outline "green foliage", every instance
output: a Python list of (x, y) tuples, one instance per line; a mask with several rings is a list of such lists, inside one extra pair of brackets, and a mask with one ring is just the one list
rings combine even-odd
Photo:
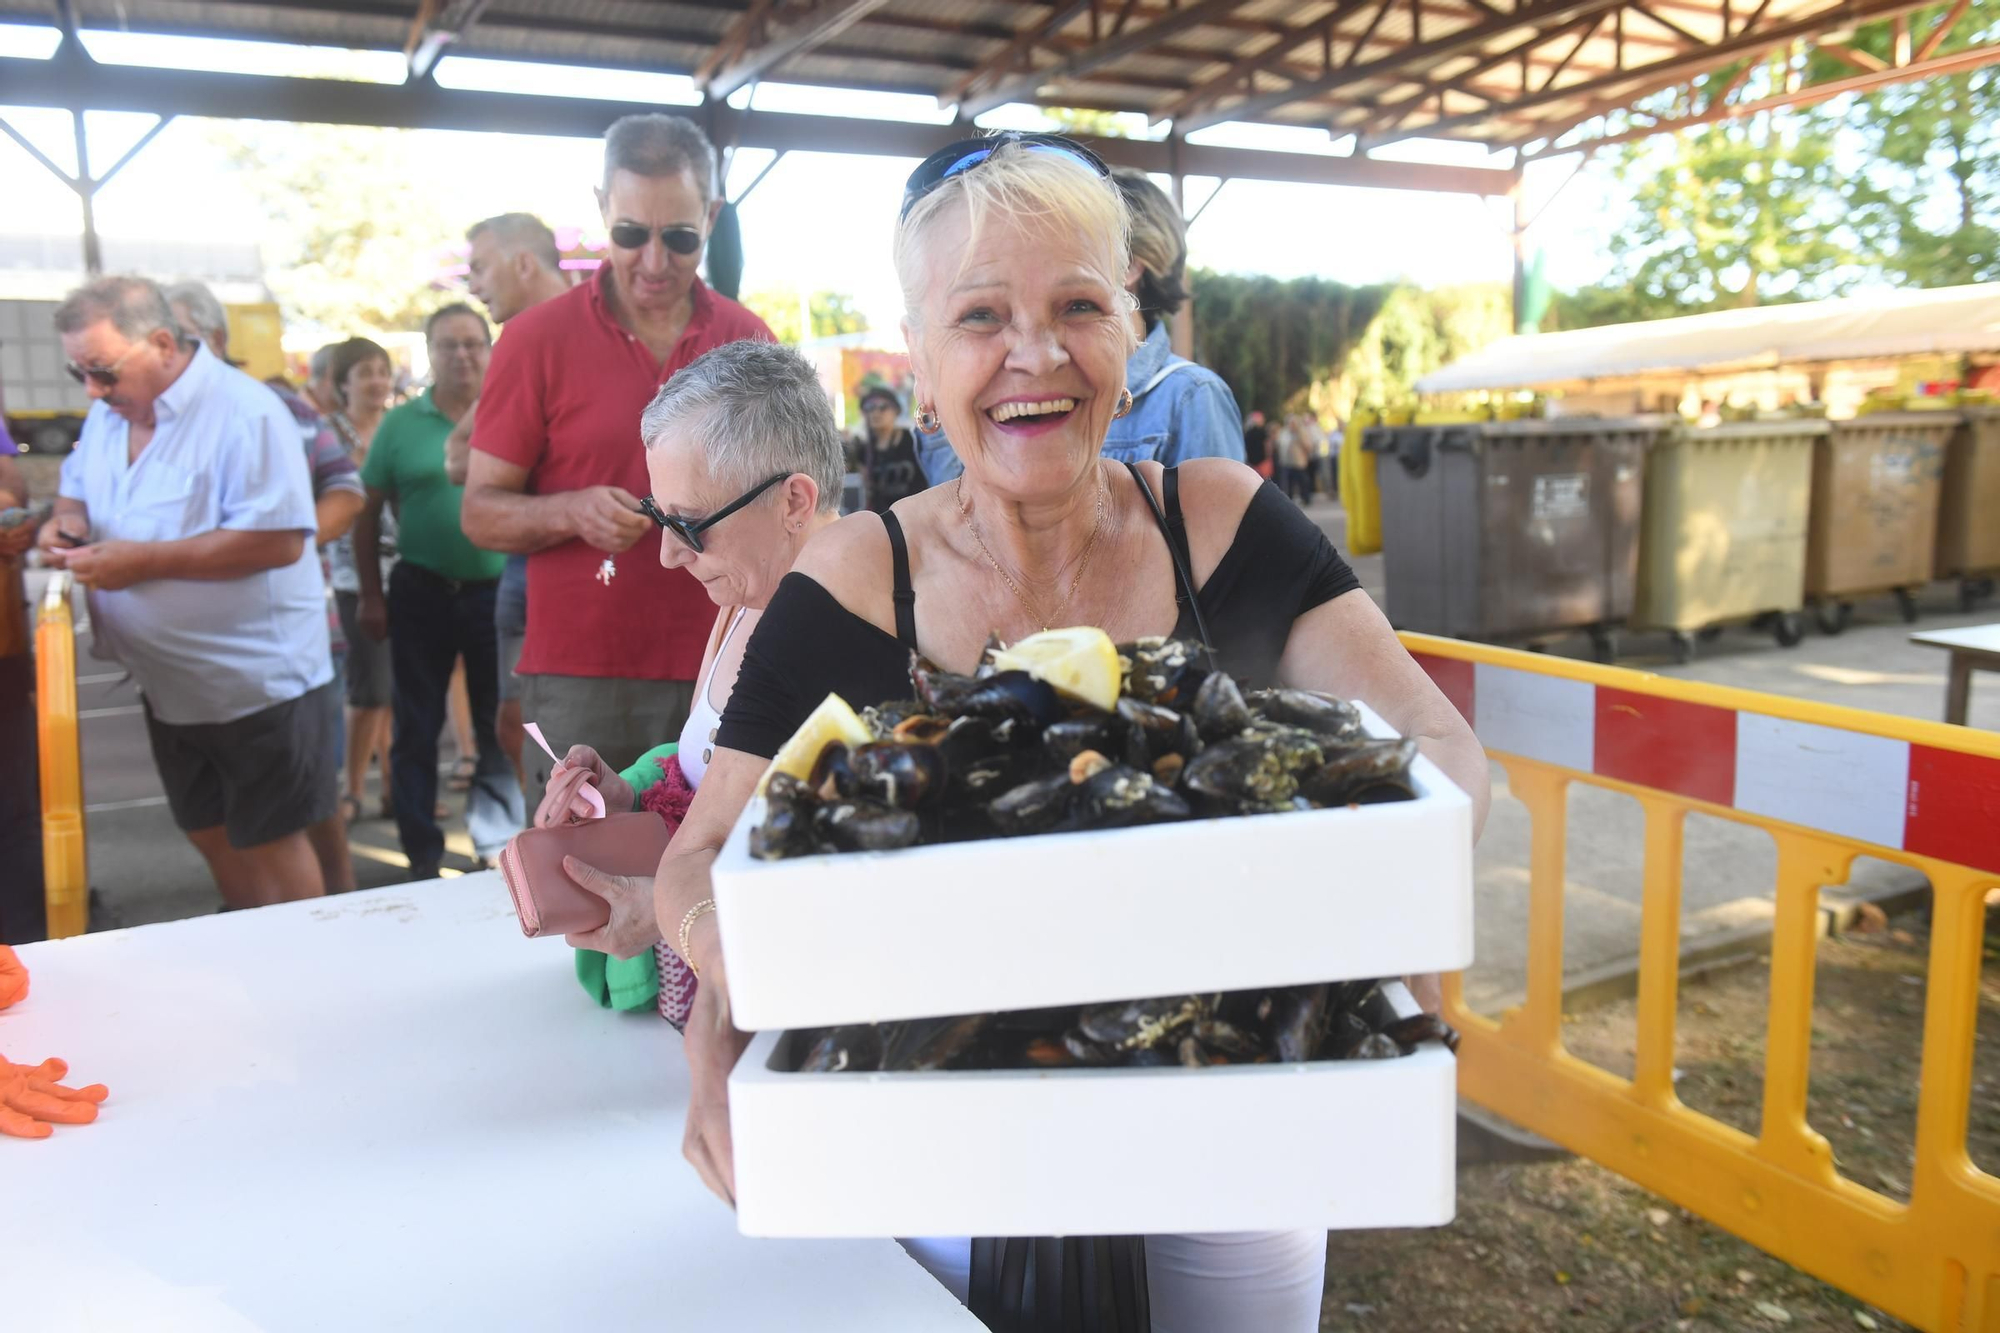
[(1507, 286), (1493, 282), (1424, 290), (1409, 286), (1394, 287), (1345, 364), (1343, 402), (1335, 407), (1343, 415), (1352, 403), (1387, 408), (1415, 401), (1414, 380), (1512, 332), (1512, 297)]
[(1084, 137), (1115, 138), (1132, 137), (1129, 114), (1089, 108), (1053, 107), (1042, 109), (1052, 131)]
[[(1898, 84), (1805, 109), (1780, 110), (1637, 142), (1619, 151), (1618, 173), (1633, 190), (1632, 217), (1613, 239), (1614, 270), (1602, 284), (1562, 296), (1544, 327), (1583, 327), (1736, 306), (1832, 296), (1871, 276), (1914, 288), (2000, 280), (2000, 68), (1990, 67)], [(1793, 79), (1820, 83), (1852, 75), (1853, 67), (1822, 50), (1800, 58), (1716, 70), (1690, 88), (1659, 94), (1636, 109), (1606, 119), (1605, 132), (1700, 111), (1742, 74), (1744, 98), (1769, 95)], [(1939, 55), (2000, 42), (2000, 0), (1973, 0), (1933, 53)], [(1894, 57), (1896, 36), (1890, 21), (1859, 26), (1844, 45), (1888, 63)], [(1920, 47), (1950, 11), (1942, 4), (1909, 15), (1910, 41)]]
[(1776, 295), (1828, 296), (1853, 284), (1868, 241), (1853, 229), (1850, 212), (1854, 195), (1867, 187), (1841, 173), (1833, 159), (1831, 127), (1818, 112), (1774, 112), (1722, 123), (1666, 140), (1664, 154), (1648, 145), (1621, 163), (1620, 178), (1634, 187), (1633, 219), (1620, 239), (1616, 275), (1644, 297), (1686, 310), (1755, 305)]
[(1191, 273), (1197, 360), (1224, 378), (1242, 410), (1278, 411), (1303, 398), (1315, 383), (1336, 377), (1391, 292), (1384, 286), (1352, 287), (1318, 278), (1281, 279), (1255, 275), (1221, 274), (1197, 270)]
[[(1845, 116), (1845, 124), (1866, 138), (1873, 161), (1869, 173), (1881, 197), (1872, 209), (1889, 242), (1881, 261), (1886, 270), (1907, 284), (1922, 287), (2000, 280), (2000, 69), (1990, 66), (1968, 72), (1890, 86), (1856, 98)], [(2000, 0), (1974, 0), (1936, 48), (1939, 56), (2000, 41)], [(1895, 39), (1891, 25), (1883, 21), (1858, 30), (1851, 45), (1885, 60), (1892, 57)], [(1911, 15), (1908, 28), (1919, 44), (1948, 11), (1942, 6)], [(1817, 77), (1837, 76), (1846, 71), (1814, 69)]]
[(419, 329), (429, 312), (463, 295), (432, 285), (452, 245), (460, 240), (465, 222), (447, 218), (433, 193), (409, 185), (426, 177), (416, 142), (406, 130), (218, 121), (209, 132), (269, 219), (264, 255), (267, 282), (289, 318), (300, 318), (345, 335), (380, 335)]
[[(796, 344), (801, 341), (801, 313), (800, 292), (797, 287), (780, 285), (760, 288), (745, 295), (741, 302), (762, 318), (782, 343)], [(807, 302), (812, 338), (816, 339), (865, 331), (869, 322), (855, 305), (852, 297), (845, 293), (818, 291), (811, 294)]]

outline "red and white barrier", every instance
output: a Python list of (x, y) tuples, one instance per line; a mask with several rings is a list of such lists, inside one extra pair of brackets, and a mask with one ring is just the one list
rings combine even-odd
[(1486, 748), (1687, 797), (1830, 834), (2000, 873), (2000, 760), (1860, 732), (1602, 686), (1584, 681), (1419, 652), (1415, 658), (1469, 722)]

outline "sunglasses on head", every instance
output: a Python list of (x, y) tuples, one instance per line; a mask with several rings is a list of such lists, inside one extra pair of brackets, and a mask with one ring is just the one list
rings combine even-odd
[(770, 488), (792, 476), (789, 472), (772, 476), (706, 518), (695, 520), (665, 513), (650, 495), (640, 501), (641, 510), (660, 527), (671, 532), (697, 554), (705, 550), (699, 534), (750, 503)]
[(119, 380), (119, 368), (146, 344), (142, 341), (133, 345), (108, 366), (81, 366), (72, 361), (66, 361), (64, 369), (77, 384), (93, 383), (106, 390), (115, 387)]
[(1030, 151), (1055, 153), (1076, 160), (1102, 178), (1110, 178), (1109, 168), (1099, 156), (1079, 143), (1062, 135), (1019, 131), (1006, 131), (997, 134), (954, 142), (925, 159), (907, 180), (899, 217), (906, 217), (918, 201), (952, 178), (975, 168), (989, 159), (996, 150), (1007, 144), (1017, 144)]
[[(684, 256), (695, 254), (702, 246), (704, 238), (699, 228), (685, 224), (676, 224), (658, 228), (658, 234), (664, 247), (672, 253)], [(646, 246), (654, 233), (654, 229), (638, 223), (620, 221), (609, 229), (609, 238), (614, 245), (626, 250), (639, 250)]]

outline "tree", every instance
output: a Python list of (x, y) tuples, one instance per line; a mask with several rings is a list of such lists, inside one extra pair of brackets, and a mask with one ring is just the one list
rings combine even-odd
[(1415, 399), (1415, 380), (1512, 332), (1511, 293), (1507, 286), (1490, 282), (1425, 290), (1406, 285), (1394, 288), (1345, 363), (1333, 406), (1337, 415), (1346, 416), (1356, 403), (1379, 408), (1405, 405)]
[(1313, 277), (1285, 280), (1259, 275), (1219, 274), (1196, 270), (1191, 275), (1198, 360), (1221, 375), (1243, 410), (1277, 411), (1305, 395), (1314, 384), (1337, 376), (1390, 292), (1386, 286), (1352, 287)]
[[(1835, 296), (1870, 275), (1917, 287), (2000, 280), (2000, 70), (1991, 67), (1891, 86), (1803, 110), (1779, 110), (1632, 144), (1619, 151), (1618, 174), (1634, 187), (1632, 217), (1613, 239), (1614, 270), (1603, 283), (1560, 297), (1547, 327), (1582, 327), (1752, 304)], [(1690, 87), (1663, 93), (1602, 123), (1606, 133), (1703, 110), (1741, 77), (1746, 99), (1769, 94), (1796, 80), (1819, 83), (1852, 75), (1853, 64), (1823, 48), (1715, 71)], [(2000, 0), (1973, 0), (1934, 48), (1937, 55), (2000, 42)], [(1862, 26), (1842, 43), (1861, 58), (1892, 64), (1899, 40), (1896, 25), (1882, 21)], [(1907, 40), (1920, 46), (1953, 11), (1942, 4), (1908, 16)]]
[(1081, 137), (1116, 138), (1132, 137), (1122, 113), (1090, 108), (1054, 107), (1043, 109), (1043, 114), (1053, 131)]
[(435, 285), (446, 255), (463, 234), (464, 220), (447, 219), (431, 191), (409, 188), (426, 174), (409, 131), (350, 127), (224, 122), (212, 125), (210, 135), (258, 199), (270, 221), (264, 252), (266, 281), (287, 314), (344, 334), (381, 334), (418, 329), (429, 312), (459, 296)]
[[(1900, 280), (1918, 287), (2000, 280), (2000, 71), (1990, 66), (1964, 73), (1893, 85), (1854, 99), (1844, 123), (1864, 136), (1874, 160), (1869, 173), (1878, 188), (1874, 209), (1891, 243), (1881, 261)], [(2000, 0), (1975, 0), (1945, 35), (1934, 53), (1940, 55), (2000, 41)], [(1893, 56), (1896, 38), (1892, 25), (1883, 21), (1858, 30), (1850, 45), (1886, 61)], [(1942, 6), (1910, 15), (1907, 28), (1920, 42), (1947, 11)], [(1814, 74), (1836, 76), (1842, 71), (1820, 68)]]
[(1756, 305), (1776, 297), (1808, 298), (1838, 294), (1859, 277), (1856, 265), (1866, 260), (1869, 240), (1855, 231), (1853, 197), (1867, 188), (1838, 169), (1833, 156), (1831, 126), (1820, 113), (1777, 111), (1676, 134), (1662, 153), (1644, 151), (1626, 156), (1619, 177), (1635, 186), (1633, 218), (1617, 244), (1616, 275), (1645, 297), (1687, 310)]
[[(795, 345), (801, 341), (801, 300), (797, 286), (778, 285), (757, 289), (743, 297), (743, 303), (769, 325), (780, 341)], [(805, 305), (813, 339), (863, 332), (868, 328), (868, 322), (847, 293), (821, 291), (811, 293)]]

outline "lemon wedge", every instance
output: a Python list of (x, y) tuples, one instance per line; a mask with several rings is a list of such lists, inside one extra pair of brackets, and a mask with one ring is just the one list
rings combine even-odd
[(830, 693), (775, 755), (757, 789), (762, 792), (772, 773), (783, 772), (804, 781), (809, 781), (814, 767), (827, 745), (838, 741), (852, 748), (871, 741), (874, 736), (867, 725), (839, 695)]
[(1114, 642), (1105, 632), (1092, 626), (1041, 631), (991, 654), (992, 664), (1000, 670), (1022, 670), (1065, 694), (1106, 711), (1115, 709), (1121, 688), (1121, 664)]

